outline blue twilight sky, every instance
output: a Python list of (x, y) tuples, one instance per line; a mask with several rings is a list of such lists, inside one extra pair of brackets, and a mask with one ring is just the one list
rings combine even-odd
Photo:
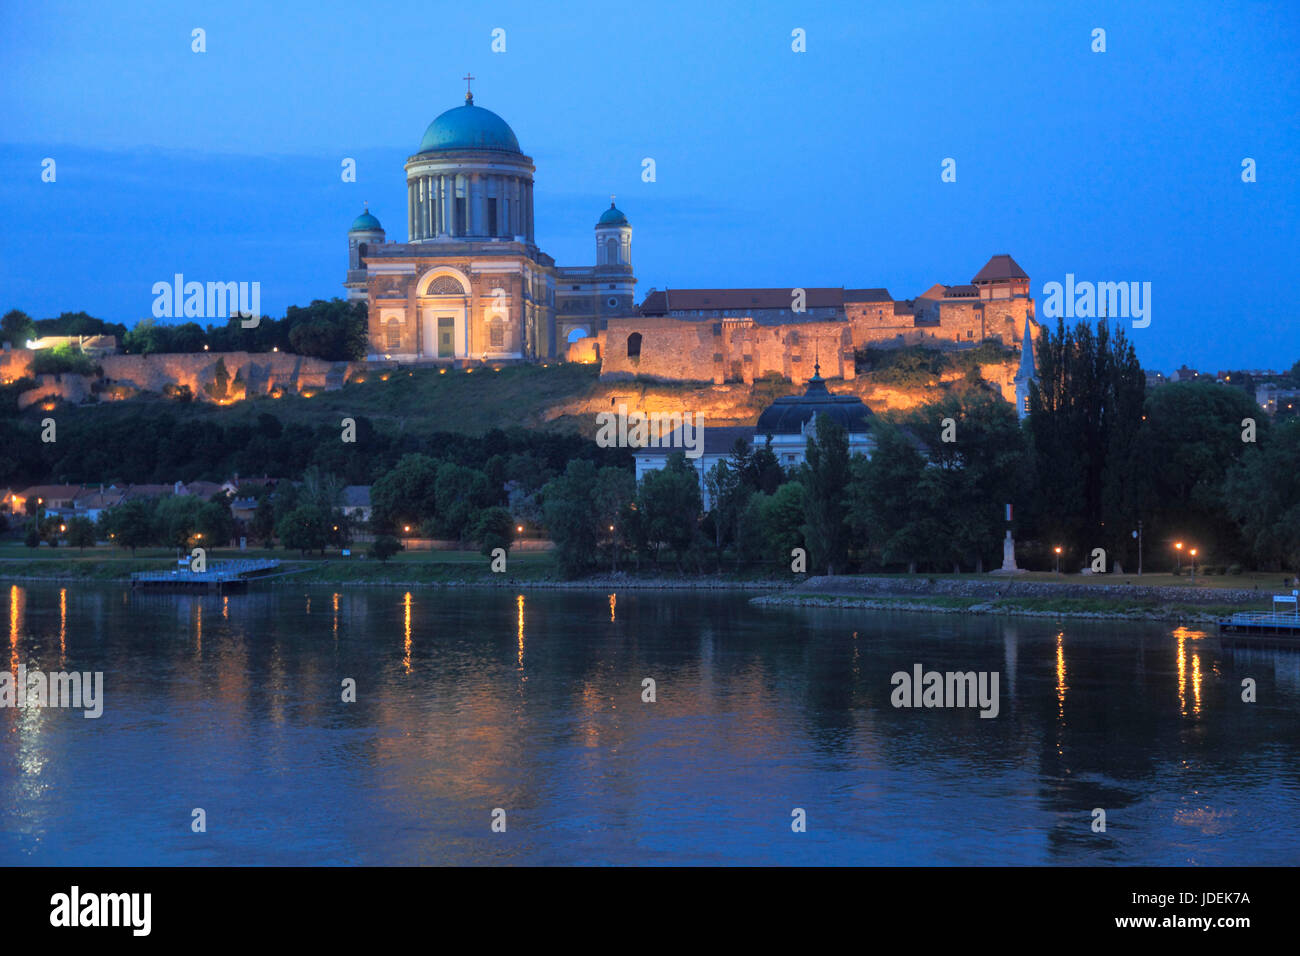
[[(1010, 252), (1030, 275), (1041, 309), (1046, 281), (1151, 281), (1152, 324), (1131, 334), (1148, 368), (1289, 367), (1300, 355), (1300, 324), (1295, 313), (1300, 211), (1300, 2), (930, 3), (606, 3), (187, 3), (117, 0), (108, 3), (4, 3), (0, 10), (0, 209), (0, 312), (17, 306), (39, 318), (74, 309), (128, 324), (151, 313), (153, 283), (183, 272), (188, 279), (261, 281), (263, 312), (342, 294), (348, 225), (367, 199), (393, 239), (406, 239), (403, 164), (436, 114), (463, 103), (463, 74), (473, 72), (476, 103), (503, 115), (536, 165), (536, 240), (562, 266), (594, 260), (593, 224), (613, 192), (634, 226), (633, 259), (640, 289), (703, 286), (886, 286), (896, 298), (913, 297), (934, 282), (966, 283), (993, 253)], [(341, 182), (342, 158), (357, 159), (358, 182)], [(191, 53), (191, 29), (205, 29), (207, 52)], [(942, 160), (957, 160), (957, 182), (940, 182)], [(1241, 182), (1243, 158), (1257, 161), (1257, 183)], [(56, 159), (57, 182), (41, 182), (43, 158)], [(656, 160), (657, 182), (642, 182), (642, 158)], [(1091, 52), (1095, 27), (1106, 29), (1106, 53)], [(806, 31), (806, 53), (791, 51), (793, 29)], [(506, 30), (506, 53), (491, 52), (496, 27)]]

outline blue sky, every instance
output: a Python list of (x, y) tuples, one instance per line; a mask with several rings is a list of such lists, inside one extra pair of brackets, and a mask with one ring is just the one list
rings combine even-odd
[[(640, 289), (703, 286), (885, 286), (898, 298), (915, 296), (934, 282), (966, 283), (993, 253), (1010, 252), (1028, 272), (1041, 306), (1046, 281), (1151, 281), (1152, 324), (1129, 332), (1148, 367), (1289, 367), (1300, 355), (1300, 326), (1292, 300), (1300, 257), (1300, 3), (1193, 3), (749, 3), (175, 3), (117, 0), (112, 4), (5, 4), (0, 10), (0, 199), (8, 224), (0, 239), (0, 312), (17, 306), (40, 318), (75, 309), (127, 324), (150, 314), (153, 282), (173, 277), (261, 282), (263, 312), (342, 294), (347, 227), (366, 199), (393, 239), (406, 239), (403, 164), (436, 114), (462, 103), (466, 70), (474, 74), (476, 103), (502, 114), (536, 164), (536, 240), (559, 264), (586, 265), (594, 258), (593, 224), (613, 192), (634, 226), (633, 258)], [(341, 182), (342, 158), (357, 159), (358, 182)], [(191, 29), (205, 29), (207, 53), (191, 53)], [(941, 183), (941, 161), (957, 160), (957, 182)], [(1241, 182), (1243, 158), (1257, 161), (1257, 183)], [(56, 159), (57, 182), (41, 182), (43, 158)], [(657, 181), (642, 182), (642, 158), (655, 158)], [(791, 51), (792, 29), (805, 30), (807, 53)], [(1095, 27), (1106, 29), (1106, 53), (1091, 52)], [(491, 52), (492, 32), (506, 30), (506, 53)]]

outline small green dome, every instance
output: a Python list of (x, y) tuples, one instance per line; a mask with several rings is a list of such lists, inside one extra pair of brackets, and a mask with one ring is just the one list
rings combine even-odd
[(629, 225), (627, 218), (621, 211), (616, 208), (612, 200), (610, 208), (601, 215), (596, 226), (625, 225)]
[(383, 231), (380, 222), (366, 209), (362, 214), (355, 219), (349, 231), (351, 232), (362, 231)]
[(521, 153), (517, 138), (507, 123), (492, 111), (473, 105), (472, 96), (467, 96), (466, 105), (448, 110), (438, 116), (427, 128), (420, 144), (419, 153), (459, 149), (492, 150)]

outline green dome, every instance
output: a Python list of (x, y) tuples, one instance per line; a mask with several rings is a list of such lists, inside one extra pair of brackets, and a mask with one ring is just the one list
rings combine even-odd
[(621, 225), (630, 225), (625, 215), (615, 207), (612, 200), (611, 205), (600, 217), (597, 224), (598, 226)]
[(467, 96), (466, 105), (448, 110), (437, 117), (426, 129), (418, 152), (423, 153), (435, 151), (461, 149), (481, 149), (521, 153), (517, 138), (507, 123), (492, 111), (473, 105), (472, 97)]
[(374, 216), (369, 213), (368, 209), (354, 220), (349, 232), (361, 231), (383, 231), (380, 223)]

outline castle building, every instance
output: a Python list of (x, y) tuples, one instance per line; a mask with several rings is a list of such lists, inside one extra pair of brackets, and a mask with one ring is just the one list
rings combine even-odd
[(608, 317), (598, 341), (602, 377), (644, 377), (681, 380), (751, 383), (757, 378), (773, 374), (799, 384), (809, 381), (815, 356), (830, 378), (855, 379), (858, 350), (924, 345), (946, 348), (971, 347), (990, 340), (1015, 348), (1038, 333), (1029, 277), (1009, 254), (994, 255), (966, 285), (934, 285), (913, 300), (895, 300), (886, 288), (782, 288), (650, 290), (636, 315)]
[(467, 90), (465, 104), (442, 113), (428, 125), (417, 151), (405, 161), (407, 189), (407, 242), (388, 242), (382, 225), (368, 208), (354, 221), (348, 235), (347, 297), (368, 303), (369, 358), (458, 365), (565, 359), (569, 341), (594, 335), (605, 317), (634, 312), (634, 278), (631, 261), (631, 224), (612, 202), (595, 224), (595, 266), (560, 267), (536, 245), (533, 213), (534, 163), (522, 150), (511, 127), (494, 112), (475, 105)]

